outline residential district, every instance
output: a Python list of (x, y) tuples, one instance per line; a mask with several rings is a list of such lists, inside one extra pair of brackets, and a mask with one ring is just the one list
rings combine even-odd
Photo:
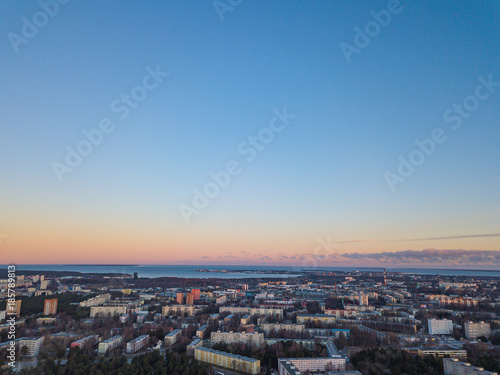
[(399, 374), (491, 375), (500, 373), (500, 277), (447, 276), (388, 272), (304, 272), (299, 277), (227, 279), (144, 278), (137, 275), (93, 274), (53, 272), (17, 271), (15, 279), (0, 274), (0, 353), (1, 373), (36, 374), (163, 374), (195, 375), (212, 374), (270, 374), (289, 375), (312, 374), (344, 375)]

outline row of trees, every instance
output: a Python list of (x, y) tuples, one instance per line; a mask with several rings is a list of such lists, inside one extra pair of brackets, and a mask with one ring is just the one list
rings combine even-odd
[(366, 375), (383, 375), (389, 373), (403, 375), (443, 375), (443, 368), (442, 359), (432, 356), (426, 356), (422, 357), (418, 356), (414, 357), (402, 350), (398, 350), (378, 348), (371, 348), (360, 351), (351, 357), (351, 362), (355, 367), (359, 371)]
[[(176, 353), (168, 352), (163, 356), (157, 351), (153, 351), (143, 355), (134, 357), (129, 364), (125, 356), (116, 357), (109, 360), (102, 357), (97, 358), (88, 353), (77, 348), (73, 348), (70, 352), (68, 362), (64, 365), (51, 359), (44, 360), (40, 361), (36, 367), (22, 370), (17, 374), (22, 375), (126, 375), (130, 374), (141, 375), (211, 375), (212, 371), (209, 366), (193, 359), (184, 354), (180, 355)], [(11, 370), (6, 370), (5, 373), (9, 374)]]

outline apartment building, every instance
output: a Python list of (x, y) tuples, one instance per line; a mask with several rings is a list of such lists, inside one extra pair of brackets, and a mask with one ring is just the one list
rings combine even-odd
[(305, 325), (303, 324), (288, 324), (270, 323), (266, 323), (261, 325), (261, 329), (267, 334), (271, 331), (273, 330), (277, 332), (281, 330), (288, 332), (303, 333), (305, 330)]
[(162, 311), (162, 316), (178, 315), (194, 316), (197, 311), (202, 309), (203, 307), (192, 305), (166, 305), (168, 306), (163, 306)]
[(79, 305), (81, 307), (89, 307), (103, 305), (110, 301), (111, 299), (111, 294), (107, 293), (106, 294), (102, 294), (84, 301), (80, 302)]
[(39, 353), (40, 348), (45, 338), (41, 337), (31, 337), (29, 338), (22, 338), (20, 341), (19, 346), (20, 350), (24, 347), (28, 348), (27, 349), (26, 355), (29, 357), (34, 357), (38, 355)]
[(264, 334), (260, 333), (247, 333), (227, 332), (223, 332), (217, 331), (219, 332), (211, 332), (211, 343), (223, 343), (230, 344), (239, 343), (248, 344), (252, 345), (259, 346), (264, 342)]
[(182, 330), (180, 329), (176, 329), (166, 335), (164, 339), (165, 345), (169, 346), (174, 344), (179, 340), (182, 335)]
[(90, 312), (90, 317), (111, 317), (115, 315), (122, 315), (127, 313), (127, 306), (125, 305), (106, 305), (102, 306), (92, 306)]
[[(298, 370), (298, 374), (310, 372), (339, 371), (345, 371), (346, 367), (346, 359), (339, 355), (332, 357), (308, 358), (286, 358), (278, 360), (278, 370), (280, 375), (287, 375), (291, 374), (296, 375)], [(296, 371), (291, 373), (290, 370)]]
[(440, 320), (434, 319), (429, 319), (428, 322), (428, 330), (430, 335), (450, 335), (453, 331), (453, 324), (451, 320), (445, 319)]
[(190, 344), (188, 344), (186, 348), (186, 352), (188, 356), (194, 356), (194, 354), (195, 348), (200, 347), (203, 345), (203, 340), (198, 338), (198, 339), (193, 340)]
[(303, 324), (309, 321), (320, 321), (326, 324), (333, 323), (338, 319), (335, 315), (310, 314), (298, 314), (297, 317), (297, 323), (299, 324)]
[(89, 336), (82, 338), (71, 343), (70, 347), (76, 347), (83, 348), (92, 346), (96, 343), (98, 339), (98, 335), (89, 335)]
[(103, 354), (120, 346), (123, 342), (123, 336), (119, 335), (117, 335), (103, 341), (103, 342), (99, 343), (98, 348), (98, 353)]
[(470, 339), (472, 339), (485, 336), (484, 337), (488, 338), (491, 332), (490, 324), (489, 323), (481, 322), (477, 323), (469, 322), (465, 322), (464, 326), (465, 330), (465, 336)]
[(43, 314), (46, 315), (54, 315), (57, 313), (57, 309), (58, 299), (48, 299), (44, 301), (44, 309)]
[(337, 318), (354, 318), (358, 316), (358, 312), (357, 310), (337, 309), (328, 309), (326, 310), (325, 311), (325, 315), (331, 315), (336, 317)]
[(462, 349), (437, 348), (417, 347), (412, 347), (410, 348), (404, 348), (407, 352), (413, 355), (426, 356), (430, 355), (440, 357), (445, 357), (445, 356), (453, 358), (467, 358), (467, 351)]
[(260, 360), (224, 352), (202, 347), (195, 347), (195, 359), (204, 362), (250, 374), (260, 374)]
[(252, 315), (257, 315), (272, 316), (280, 318), (283, 318), (283, 309), (271, 308), (262, 308), (240, 307), (220, 307), (219, 310), (220, 313), (224, 312), (228, 312), (234, 314), (241, 314), (245, 315), (247, 314)]
[(134, 353), (138, 351), (144, 347), (149, 343), (149, 335), (146, 334), (138, 337), (128, 342), (126, 346), (126, 353), (130, 353), (128, 354)]
[(455, 358), (443, 358), (444, 371), (444, 375), (498, 375), (498, 373), (496, 372), (485, 371), (483, 368), (473, 366), (469, 363), (463, 362)]
[(208, 326), (207, 325), (203, 325), (199, 327), (196, 332), (196, 336), (201, 339), (203, 339)]

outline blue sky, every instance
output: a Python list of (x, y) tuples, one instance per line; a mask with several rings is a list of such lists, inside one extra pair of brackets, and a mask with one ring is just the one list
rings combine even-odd
[[(343, 245), (341, 251), (371, 252), (434, 249), (499, 250), (499, 119), (500, 87), (489, 95), (456, 131), (443, 120), (443, 113), (474, 93), (481, 76), (499, 81), (500, 7), (499, 2), (403, 1), (400, 12), (348, 63), (339, 45), (353, 42), (356, 26), (363, 30), (373, 18), (370, 12), (388, 9), (388, 1), (243, 1), (220, 18), (211, 1), (99, 2), (73, 0), (59, 7), (58, 11), (16, 54), (8, 33), (22, 34), (23, 17), (29, 20), (43, 8), (36, 2), (1, 3), (0, 172), (2, 178), (0, 232), (8, 235), (1, 245), (14, 261), (32, 263), (42, 261), (36, 254), (45, 253), (49, 260), (99, 262), (104, 252), (111, 261), (185, 262), (197, 257), (247, 252), (235, 261), (260, 262), (263, 254), (305, 254), (314, 247), (316, 237), (330, 235), (338, 241), (381, 241), (483, 234), (495, 235), (433, 242), (362, 242)], [(208, 173), (222, 170), (230, 159), (240, 161), (242, 172), (187, 224), (179, 210), (181, 204), (192, 205), (193, 192), (211, 181)], [(75, 147), (84, 138), (81, 131), (97, 128), (102, 118), (111, 118), (116, 128), (60, 183), (51, 165), (65, 160), (67, 146)], [(416, 147), (414, 141), (430, 137), (435, 128), (443, 128), (448, 138), (392, 192), (383, 174), (387, 171), (397, 173), (400, 155), (406, 158)], [(268, 125), (276, 108), (297, 115), (250, 164), (236, 151), (239, 144)], [(149, 66), (170, 73), (124, 121), (110, 110), (111, 103), (141, 84)]]

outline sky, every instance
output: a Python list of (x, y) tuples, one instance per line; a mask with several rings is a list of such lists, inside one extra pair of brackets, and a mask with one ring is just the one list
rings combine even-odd
[(500, 269), (500, 149), (499, 145), (500, 83), (500, 4), (496, 1), (280, 1), (276, 0), (156, 1), (113, 1), (44, 0), (0, 3), (0, 263), (175, 264), (355, 265), (404, 265)]

